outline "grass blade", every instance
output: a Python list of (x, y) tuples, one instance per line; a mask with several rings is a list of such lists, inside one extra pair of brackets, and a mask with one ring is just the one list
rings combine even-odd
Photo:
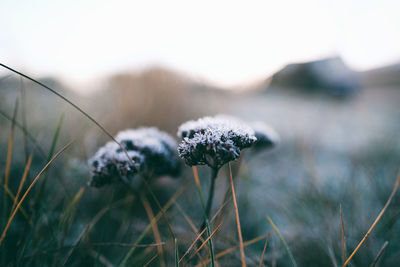
[(381, 211), (367, 232), (354, 250), (342, 266), (346, 266), (350, 261), (359, 249), (361, 246), (366, 240), (387, 209), (391, 202), (400, 184), (400, 170), (399, 170), (397, 179), (396, 180), (394, 187), (386, 203)]
[[(150, 222), (142, 233), (138, 238), (132, 247), (125, 256), (119, 266), (122, 267), (126, 266), (126, 265), (128, 261), (135, 251), (137, 247), (137, 246), (143, 239), (151, 229), (151, 224)], [(187, 183), (185, 183), (185, 184), (181, 186), (181, 188), (177, 190), (167, 203), (166, 203), (162, 209), (163, 209), (163, 211), (159, 211), (157, 215), (152, 219), (157, 222), (161, 217), (164, 213), (163, 212), (167, 211), (173, 204), (176, 200), (184, 191), (187, 185)]]
[(345, 261), (347, 256), (346, 248), (345, 233), (343, 217), (342, 210), (342, 206), (340, 203), (340, 213), (341, 231), (341, 243), (342, 249), (341, 253), (342, 259), (342, 263), (343, 265)]
[(179, 267), (179, 258), (178, 245), (176, 237), (174, 241), (175, 245), (175, 267)]
[[(154, 215), (152, 210), (150, 204), (147, 199), (142, 193), (140, 197), (142, 203), (144, 207), (150, 222), (151, 227), (152, 227), (154, 238), (156, 243), (162, 243), (160, 233), (158, 228), (157, 223), (154, 219)], [(162, 245), (156, 247), (159, 254), (160, 258), (160, 262), (162, 267), (166, 267), (166, 265), (164, 257), (164, 253)]]
[(265, 254), (268, 243), (269, 237), (270, 237), (270, 233), (268, 233), (266, 237), (266, 239), (263, 250), (259, 265), (259, 267), (262, 267), (263, 265), (264, 256)]
[(75, 209), (79, 202), (79, 201), (83, 194), (86, 188), (87, 187), (81, 187), (77, 193), (75, 195), (72, 200), (68, 205), (63, 213), (63, 215), (60, 220), (59, 224), (59, 228), (60, 230), (65, 227), (64, 226), (68, 219)]
[(16, 196), (15, 196), (11, 211), (11, 213), (14, 209), (16, 205), (23, 186), (27, 177), (32, 161), (33, 157), (33, 152), (29, 157), (27, 162), (25, 168), (23, 175), (18, 188)]
[(371, 264), (370, 267), (373, 267), (377, 265), (375, 264), (377, 264), (385, 249), (389, 243), (390, 242), (386, 241), (385, 242), (381, 248), (378, 252), (375, 258)]
[(291, 262), (294, 267), (297, 267), (297, 264), (294, 258), (292, 253), (291, 253), (290, 249), (280, 232), (276, 225), (274, 223), (269, 216), (266, 216), (266, 217), (269, 222), (280, 240), (284, 247), (289, 257)]
[(31, 184), (25, 192), (21, 199), (18, 203), (12, 214), (9, 219), (5, 228), (4, 229), (2, 234), (0, 238), (0, 247), (2, 243), (8, 230), (15, 215), (20, 207), (21, 207), (22, 203), (30, 191), (36, 183), (45, 170), (50, 166), (52, 162), (68, 148), (72, 145), (75, 140), (72, 140), (56, 153), (52, 159), (48, 162), (38, 174), (32, 182)]
[[(215, 259), (218, 259), (234, 251), (239, 248), (239, 245), (236, 245), (221, 252), (215, 255)], [(264, 235), (260, 236), (245, 242), (243, 244), (245, 247), (249, 245), (253, 244), (267, 237), (265, 236), (267, 235)], [(207, 260), (195, 266), (202, 266), (208, 264), (211, 260), (212, 259), (207, 259)]]
[(229, 176), (231, 189), (233, 201), (235, 212), (237, 228), (239, 241), (241, 257), (242, 267), (246, 267), (246, 263), (244, 251), (244, 247), (242, 235), (241, 231), (241, 227), (240, 223), (239, 214), (235, 192), (232, 174), (231, 165), (232, 164), (228, 163), (229, 172)]

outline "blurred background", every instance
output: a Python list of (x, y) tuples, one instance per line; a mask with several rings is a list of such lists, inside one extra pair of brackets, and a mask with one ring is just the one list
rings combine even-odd
[[(393, 187), (400, 164), (400, 22), (398, 1), (200, 1), (67, 1), (6, 1), (0, 3), (0, 62), (34, 77), (67, 97), (90, 114), (112, 134), (124, 129), (142, 126), (156, 126), (176, 136), (177, 127), (187, 120), (221, 113), (234, 115), (248, 122), (263, 121), (276, 129), (282, 137), (280, 146), (269, 152), (245, 151), (236, 175), (238, 199), (244, 239), (250, 240), (273, 230), (264, 216), (269, 215), (279, 227), (300, 266), (341, 266), (342, 254), (339, 205), (342, 205), (348, 255), (356, 246), (384, 205)], [(2, 254), (2, 263), (22, 265), (118, 265), (129, 249), (124, 247), (95, 247), (96, 242), (134, 242), (149, 222), (144, 210), (123, 188), (111, 187), (99, 189), (86, 187), (91, 172), (86, 162), (108, 139), (102, 132), (64, 101), (45, 89), (1, 67), (0, 72), (0, 178), (6, 172), (10, 135), (14, 138), (11, 160), (9, 189), (16, 192), (29, 155), (37, 142), (28, 181), (44, 166), (55, 140), (57, 149), (75, 137), (77, 142), (49, 169), (41, 194), (36, 187), (24, 206), (27, 216), (34, 221), (34, 228), (23, 214), (18, 214), (6, 238), (7, 255)], [(400, 256), (400, 197), (396, 196), (383, 218), (352, 262), (352, 266), (366, 266), (372, 262), (385, 241), (390, 241), (380, 261), (380, 266), (395, 266)], [(163, 203), (186, 181), (190, 184), (177, 201), (197, 225), (201, 220), (200, 203), (192, 197), (195, 191), (191, 171), (188, 166), (179, 180), (162, 179), (153, 186)], [(234, 213), (229, 206), (223, 226), (216, 236), (216, 251), (221, 251), (237, 244)], [(175, 227), (182, 255), (195, 236), (176, 207), (168, 217)], [(265, 266), (290, 266), (285, 251), (278, 238), (272, 235), (264, 261)], [(88, 223), (105, 206), (121, 202), (97, 223), (83, 241), (75, 242)], [(246, 247), (247, 264), (257, 266), (264, 245), (262, 241)], [(226, 170), (222, 170), (218, 181), (214, 212), (218, 210), (227, 189)], [(165, 221), (160, 221), (161, 234), (167, 243), (165, 261), (172, 266), (174, 252)], [(137, 250), (132, 264), (140, 266), (146, 263), (157, 250), (153, 248)], [(241, 255), (238, 251), (220, 259), (221, 266), (237, 266)], [(204, 188), (209, 184), (207, 169), (200, 167), (200, 173)], [(71, 216), (71, 204), (81, 188), (85, 189)], [(2, 198), (2, 230), (7, 206)], [(57, 128), (61, 129), (58, 138), (54, 138)], [(147, 243), (155, 242), (149, 233)], [(64, 223), (66, 211), (69, 216), (68, 223)], [(162, 260), (151, 263), (158, 267)], [(11, 130), (15, 116), (15, 132)], [(43, 199), (38, 207), (37, 198)]]

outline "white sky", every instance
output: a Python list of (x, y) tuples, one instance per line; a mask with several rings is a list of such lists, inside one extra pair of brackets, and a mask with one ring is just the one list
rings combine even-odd
[(333, 1), (289, 0), (264, 1), (170, 0), (166, 1), (78, 0), (61, 1), (49, 0), (23, 1), (1, 0), (0, 5), (0, 62), (23, 70), (35, 75), (57, 75), (76, 84), (88, 83), (103, 75), (127, 69), (137, 69), (152, 65), (163, 65), (210, 81), (217, 84), (227, 86), (250, 82), (267, 76), (289, 62), (309, 60), (325, 56), (340, 55), (354, 68), (361, 70), (400, 61), (400, 1), (337, 0)]

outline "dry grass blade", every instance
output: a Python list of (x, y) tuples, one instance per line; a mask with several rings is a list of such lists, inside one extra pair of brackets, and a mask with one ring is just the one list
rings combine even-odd
[[(31, 226), (33, 226), (33, 222), (24, 208), (21, 205), (20, 210), (20, 211), (24, 217), (25, 217)], [(15, 196), (14, 195), (8, 187), (7, 188), (3, 185), (5, 184), (1, 184), (1, 186), (2, 186), (4, 190), (13, 201), (15, 200)]]
[(158, 253), (154, 255), (147, 263), (143, 265), (143, 267), (147, 267), (148, 266), (157, 258), (159, 254)]
[[(142, 193), (140, 197), (142, 203), (144, 207), (150, 222), (154, 237), (156, 243), (162, 243), (160, 233), (158, 228), (157, 223), (154, 219), (154, 214), (150, 205), (150, 204), (147, 199)], [(164, 253), (163, 248), (160, 244), (160, 246), (157, 246), (157, 250), (160, 256), (160, 262), (162, 267), (165, 267), (166, 265), (164, 257)]]
[[(184, 254), (179, 260), (179, 264), (183, 259), (190, 251), (194, 246), (198, 240), (199, 240), (206, 230), (208, 228), (204, 228), (197, 236), (195, 239)], [(202, 241), (203, 243), (205, 242), (203, 241)]]
[(42, 174), (51, 164), (57, 157), (63, 153), (66, 149), (72, 145), (75, 140), (72, 140), (56, 153), (52, 159), (47, 163), (35, 178), (32, 182), (31, 184), (25, 192), (21, 199), (18, 203), (12, 214), (9, 219), (0, 239), (0, 247), (10, 226), (12, 221), (20, 207), (21, 207), (22, 203), (30, 191), (36, 183)]
[(342, 249), (341, 253), (342, 259), (342, 263), (343, 265), (347, 256), (346, 255), (346, 248), (345, 233), (343, 217), (342, 209), (342, 205), (340, 203), (340, 212), (341, 230), (341, 241)]
[(23, 175), (18, 188), (16, 196), (15, 196), (11, 211), (11, 213), (14, 209), (16, 205), (23, 186), (27, 177), (32, 161), (33, 157), (33, 155), (32, 153), (29, 157), (27, 162), (25, 168)]
[[(240, 247), (238, 245), (227, 249), (215, 255), (215, 259), (218, 259), (228, 254), (233, 252), (234, 251)], [(260, 236), (250, 240), (243, 243), (244, 246), (248, 246), (257, 242), (265, 238), (266, 238), (267, 235), (264, 235)], [(212, 259), (207, 259), (206, 261), (201, 263), (195, 266), (200, 266), (208, 264), (211, 260)]]
[(391, 202), (400, 184), (400, 170), (399, 170), (397, 179), (396, 180), (395, 185), (386, 203), (381, 211), (367, 232), (354, 250), (342, 266), (346, 266), (354, 256), (361, 246), (366, 240), (387, 209)]
[[(93, 123), (105, 134), (118, 145), (124, 153), (131, 164), (133, 166), (136, 168), (134, 163), (132, 159), (129, 155), (127, 151), (108, 131), (98, 122), (90, 115), (70, 100), (55, 90), (46, 85), (39, 81), (4, 64), (0, 63), (0, 66), (25, 78), (39, 85), (52, 93), (56, 95), (64, 101), (68, 103)], [(170, 224), (161, 207), (160, 203), (154, 193), (151, 189), (146, 179), (140, 175), (139, 176), (146, 188), (149, 192), (160, 210), (162, 211), (162, 215), (164, 216), (168, 226), (168, 228), (173, 238), (175, 238), (172, 228)]]
[(378, 252), (375, 258), (371, 264), (370, 267), (373, 267), (377, 265), (375, 264), (377, 264), (385, 249), (389, 243), (390, 242), (386, 241), (385, 242), (381, 248)]
[[(24, 136), (28, 136), (27, 137), (32, 143), (36, 143), (36, 141), (34, 137), (29, 133), (25, 126), (22, 125), (16, 121), (14, 123), (16, 127), (20, 129), (23, 132)], [(12, 117), (8, 115), (8, 114), (1, 110), (0, 111), (0, 115), (7, 119), (8, 120), (12, 121)], [(37, 149), (39, 153), (42, 157), (45, 157), (45, 154), (43, 150), (39, 147), (37, 147)]]
[(222, 223), (218, 225), (214, 230), (207, 238), (202, 244), (195, 252), (190, 258), (191, 259), (199, 253), (199, 252), (211, 238), (212, 238), (222, 225), (224, 223)]
[(229, 172), (230, 183), (232, 195), (235, 212), (239, 241), (241, 257), (242, 267), (245, 267), (246, 265), (244, 250), (244, 246), (243, 241), (241, 230), (239, 215), (239, 213), (236, 199), (234, 186), (233, 181), (231, 166), (230, 162), (229, 164), (228, 162)]
[(98, 212), (93, 219), (89, 222), (84, 230), (83, 230), (75, 241), (74, 244), (70, 250), (65, 258), (64, 262), (62, 266), (65, 266), (73, 252), (74, 248), (76, 248), (80, 242), (83, 237), (90, 232), (91, 229), (100, 219), (111, 207), (111, 205), (107, 206)]
[[(184, 191), (188, 183), (187, 181), (186, 183), (179, 188), (170, 199), (164, 206), (161, 211), (159, 211), (157, 215), (152, 219), (156, 222), (157, 222), (165, 212), (166, 211), (170, 208), (177, 199)], [(132, 246), (132, 247), (125, 256), (120, 265), (121, 267), (126, 265), (129, 259), (134, 252), (136, 250), (137, 246)], [(136, 245), (140, 243), (150, 230), (151, 228), (151, 223), (150, 223), (135, 242)]]
[(259, 267), (262, 267), (263, 265), (264, 256), (265, 254), (268, 243), (269, 237), (270, 237), (270, 233), (267, 233), (266, 239), (263, 250), (259, 265)]

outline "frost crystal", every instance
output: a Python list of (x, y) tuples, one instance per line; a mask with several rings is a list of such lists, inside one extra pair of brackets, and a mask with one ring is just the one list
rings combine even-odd
[(271, 127), (263, 122), (259, 121), (250, 124), (250, 125), (253, 129), (255, 131), (255, 135), (257, 139), (253, 147), (256, 149), (267, 149), (275, 147), (280, 142), (280, 138), (278, 133)]
[(152, 176), (169, 175), (174, 176), (179, 173), (179, 163), (175, 154), (175, 150), (177, 145), (175, 141), (170, 135), (155, 128), (141, 128), (134, 130), (131, 129), (119, 132), (115, 138), (124, 148), (135, 165), (133, 165), (119, 145), (114, 142), (108, 142), (105, 146), (101, 147), (95, 155), (89, 160), (89, 164), (92, 168), (92, 178), (89, 183), (91, 186), (100, 187), (106, 184), (110, 184), (119, 181), (131, 181), (136, 174), (140, 173), (148, 177)]
[(178, 150), (179, 156), (185, 160), (186, 164), (191, 166), (196, 165), (207, 165), (216, 170), (228, 162), (238, 158), (242, 149), (250, 147), (256, 140), (253, 130), (243, 122), (233, 117), (222, 115), (212, 117), (207, 117), (201, 118), (195, 121), (189, 121), (181, 125), (178, 130), (178, 136), (184, 139), (179, 145)]

